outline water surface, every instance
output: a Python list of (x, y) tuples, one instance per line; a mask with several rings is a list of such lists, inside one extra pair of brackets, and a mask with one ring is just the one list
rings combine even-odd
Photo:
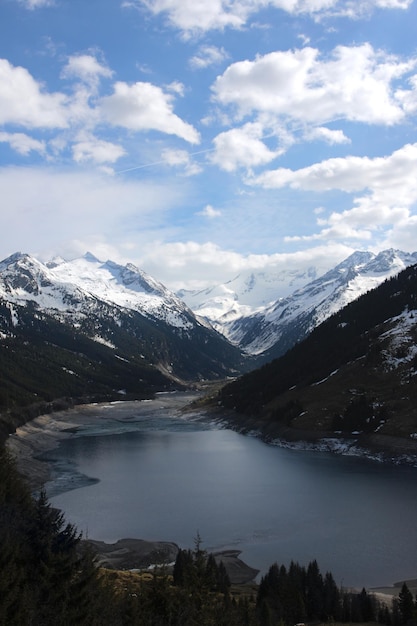
[(56, 479), (48, 486), (52, 504), (60, 508), (85, 536), (109, 542), (125, 537), (173, 541), (184, 547), (191, 547), (198, 531), (206, 549), (239, 548), (246, 563), (265, 571), (274, 561), (288, 565), (292, 558), (304, 565), (316, 558), (322, 571), (331, 570), (338, 584), (371, 587), (417, 577), (417, 469), (390, 466), (363, 459), (336, 456), (326, 453), (283, 449), (214, 425), (178, 416), (165, 400), (161, 403), (137, 403), (127, 411), (123, 404), (100, 409), (99, 417), (81, 428), (72, 438), (65, 440), (50, 455), (55, 461)]

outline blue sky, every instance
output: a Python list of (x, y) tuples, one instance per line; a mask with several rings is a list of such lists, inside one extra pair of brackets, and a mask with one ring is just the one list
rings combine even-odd
[(417, 0), (115, 0), (0, 0), (0, 181), (1, 203), (0, 258), (19, 250), (47, 259), (57, 254), (70, 259), (89, 250), (101, 259), (135, 263), (171, 288), (188, 287), (200, 288), (233, 278), (237, 273), (316, 265), (327, 269), (357, 249), (376, 251), (389, 247), (412, 251), (417, 249)]

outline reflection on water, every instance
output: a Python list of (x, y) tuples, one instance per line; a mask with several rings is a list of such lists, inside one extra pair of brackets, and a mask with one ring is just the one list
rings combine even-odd
[[(165, 408), (149, 404), (126, 416), (121, 410), (107, 411), (106, 417), (80, 430), (76, 436), (63, 442), (52, 454), (57, 466), (56, 479), (50, 486), (52, 496), (61, 479), (64, 489), (73, 486), (72, 490), (51, 497), (52, 504), (64, 510), (67, 518), (89, 537), (110, 542), (125, 537), (173, 541), (184, 547), (191, 547), (198, 530), (206, 548), (238, 547), (247, 563), (264, 570), (275, 561), (286, 564), (292, 559), (304, 564), (316, 557), (322, 571), (331, 570), (339, 584), (376, 586), (416, 576), (417, 469), (385, 466), (369, 461), (320, 453), (292, 451), (269, 446), (255, 439), (199, 422), (180, 418)], [(94, 480), (86, 486), (79, 487), (86, 476)]]

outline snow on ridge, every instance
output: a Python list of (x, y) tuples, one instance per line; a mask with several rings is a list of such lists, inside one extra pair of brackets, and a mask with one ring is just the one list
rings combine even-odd
[(377, 254), (369, 252), (356, 252), (335, 267), (311, 281), (300, 286), (285, 297), (281, 297), (272, 303), (251, 312), (243, 311), (239, 298), (233, 303), (233, 313), (221, 316), (215, 310), (215, 320), (209, 316), (214, 312), (208, 306), (198, 309), (200, 313), (204, 312), (218, 331), (223, 333), (229, 340), (238, 345), (249, 354), (259, 355), (275, 346), (287, 331), (298, 326), (308, 333), (333, 314), (363, 294), (378, 286), (386, 279), (398, 274), (402, 269), (417, 262), (417, 253), (407, 253), (390, 249)]
[(417, 311), (413, 310), (405, 310), (402, 314), (387, 321), (389, 328), (385, 333), (381, 335), (381, 340), (388, 339), (388, 347), (383, 352), (385, 364), (388, 369), (397, 369), (402, 365), (409, 365), (417, 356), (417, 348), (413, 336), (417, 323)]
[(112, 349), (116, 349), (116, 347), (113, 343), (98, 335), (91, 337), (91, 339), (96, 342), (106, 346)]
[(177, 328), (192, 328), (193, 324), (187, 315), (186, 306), (173, 294), (160, 283), (132, 264), (123, 266), (111, 261), (102, 262), (88, 253), (75, 260), (62, 263), (55, 268), (55, 272), (62, 280), (66, 279), (78, 285), (97, 298), (110, 304), (127, 309), (138, 311), (148, 317), (156, 317)]
[(90, 253), (71, 261), (57, 259), (45, 264), (26, 254), (17, 253), (0, 263), (0, 293), (5, 299), (23, 305), (30, 300), (35, 302), (40, 309), (65, 313), (70, 313), (75, 310), (82, 311), (97, 305), (101, 301), (113, 306), (136, 311), (150, 318), (157, 318), (176, 328), (191, 329), (195, 324), (193, 314), (179, 298), (170, 292), (160, 283), (131, 264), (122, 266), (110, 261), (103, 263)]

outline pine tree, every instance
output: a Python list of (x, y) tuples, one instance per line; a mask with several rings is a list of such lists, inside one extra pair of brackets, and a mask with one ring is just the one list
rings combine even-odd
[(406, 583), (404, 582), (401, 588), (398, 598), (398, 608), (401, 618), (401, 623), (405, 624), (412, 619), (415, 613), (415, 606), (412, 594), (408, 587)]

